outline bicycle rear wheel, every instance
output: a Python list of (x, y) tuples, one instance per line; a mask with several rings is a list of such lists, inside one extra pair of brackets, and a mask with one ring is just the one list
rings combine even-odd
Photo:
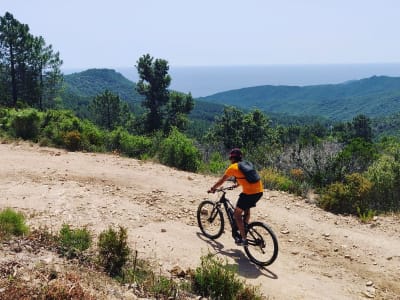
[(198, 224), (202, 233), (208, 238), (213, 239), (220, 237), (223, 232), (224, 228), (224, 221), (223, 214), (220, 208), (213, 202), (209, 200), (204, 200), (206, 201), (201, 202), (198, 208), (197, 213), (197, 218)]
[(278, 242), (276, 237), (273, 231), (265, 224), (261, 222), (253, 222), (248, 225), (248, 229), (247, 236), (248, 245), (244, 248), (247, 255), (251, 261), (258, 265), (262, 266), (266, 266), (272, 264), (276, 260), (278, 253)]

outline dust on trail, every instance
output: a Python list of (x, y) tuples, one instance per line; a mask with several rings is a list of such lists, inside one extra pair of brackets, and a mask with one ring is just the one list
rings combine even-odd
[[(215, 241), (206, 240), (200, 233), (196, 223), (196, 207), (204, 198), (211, 197), (216, 199), (217, 195), (207, 195), (206, 191), (216, 181), (214, 177), (179, 171), (157, 164), (106, 154), (81, 153), (49, 148), (42, 148), (26, 143), (0, 144), (0, 208), (11, 207), (24, 212), (29, 216), (28, 222), (34, 227), (45, 226), (57, 232), (64, 222), (76, 226), (87, 225), (90, 230), (96, 234), (111, 226), (121, 225), (128, 228), (130, 246), (138, 251), (140, 256), (156, 260), (162, 272), (178, 266), (184, 269), (198, 267), (201, 256), (209, 252), (216, 253), (237, 267), (239, 274), (249, 283), (260, 286), (261, 290), (272, 299), (400, 299), (400, 221), (398, 215), (381, 216), (370, 224), (361, 224), (356, 218), (330, 214), (309, 203), (305, 199), (279, 192), (266, 190), (251, 219), (267, 222), (276, 233), (279, 241), (279, 255), (275, 263), (267, 268), (260, 268), (249, 262), (241, 248), (236, 246), (227, 232)], [(234, 201), (240, 191), (232, 191), (227, 196)]]

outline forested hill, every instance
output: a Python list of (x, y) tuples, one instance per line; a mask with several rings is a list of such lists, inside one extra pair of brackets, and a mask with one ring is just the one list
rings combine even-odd
[(120, 96), (120, 98), (130, 103), (136, 102), (140, 102), (142, 98), (135, 90), (136, 84), (132, 82), (116, 71), (111, 69), (90, 69), (85, 71), (64, 76), (64, 80), (66, 85), (66, 89), (71, 93), (83, 97), (91, 97), (103, 93), (107, 89)]
[(243, 108), (251, 108), (256, 107), (266, 112), (283, 113), (300, 116), (301, 115), (316, 115), (326, 117), (335, 120), (345, 120), (350, 119), (359, 114), (364, 114), (371, 117), (385, 116), (400, 111), (400, 77), (373, 76), (374, 77), (337, 84), (306, 86), (302, 87), (298, 86), (273, 86), (269, 85), (245, 88), (218, 93), (210, 96), (198, 98), (199, 100), (222, 104), (231, 105)]
[[(140, 104), (143, 98), (136, 90), (136, 84), (125, 77), (121, 74), (112, 69), (90, 69), (77, 73), (70, 74), (64, 76), (65, 89), (62, 95), (63, 101), (66, 107), (75, 111), (81, 116), (87, 116), (87, 106), (90, 100), (97, 95), (103, 93), (106, 89), (119, 96), (122, 100), (126, 102), (136, 111), (141, 110)], [(191, 116), (191, 118), (212, 122), (215, 116), (223, 111), (223, 105), (203, 102), (197, 102)]]
[(87, 115), (87, 106), (91, 99), (107, 90), (111, 91), (114, 94), (118, 95), (121, 99), (129, 104), (131, 108), (138, 107), (143, 98), (135, 91), (136, 84), (132, 82), (119, 73), (112, 69), (89, 69), (82, 72), (64, 75), (64, 90), (61, 96), (64, 104), (66, 108), (74, 110), (79, 116), (83, 117)]

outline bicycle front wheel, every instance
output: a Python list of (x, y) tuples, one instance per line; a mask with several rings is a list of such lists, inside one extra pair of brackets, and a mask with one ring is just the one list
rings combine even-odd
[(267, 266), (271, 264), (276, 260), (278, 253), (278, 242), (276, 237), (273, 231), (265, 224), (261, 222), (253, 222), (248, 225), (248, 229), (247, 236), (248, 246), (245, 247), (245, 251), (250, 260), (256, 264), (262, 266)]
[(197, 218), (198, 224), (202, 233), (208, 238), (213, 239), (220, 237), (223, 232), (224, 228), (224, 221), (223, 214), (220, 208), (213, 202), (209, 200), (204, 200), (206, 201), (201, 202), (198, 208), (197, 213)]

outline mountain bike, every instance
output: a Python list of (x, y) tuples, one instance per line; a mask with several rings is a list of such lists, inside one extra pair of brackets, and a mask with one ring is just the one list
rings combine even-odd
[[(200, 203), (197, 212), (197, 219), (201, 232), (208, 238), (213, 240), (219, 238), (224, 231), (225, 226), (225, 222), (223, 214), (223, 207), (225, 211), (227, 218), (232, 230), (232, 237), (235, 239), (240, 237), (234, 217), (234, 207), (230, 200), (226, 198), (226, 191), (234, 189), (236, 186), (218, 188), (215, 192), (220, 192), (222, 197), (217, 201), (205, 200)], [(273, 231), (269, 226), (262, 222), (255, 221), (248, 224), (244, 224), (247, 237), (248, 245), (244, 247), (245, 253), (252, 262), (260, 266), (267, 266), (271, 264), (276, 260), (278, 253), (278, 241)]]

